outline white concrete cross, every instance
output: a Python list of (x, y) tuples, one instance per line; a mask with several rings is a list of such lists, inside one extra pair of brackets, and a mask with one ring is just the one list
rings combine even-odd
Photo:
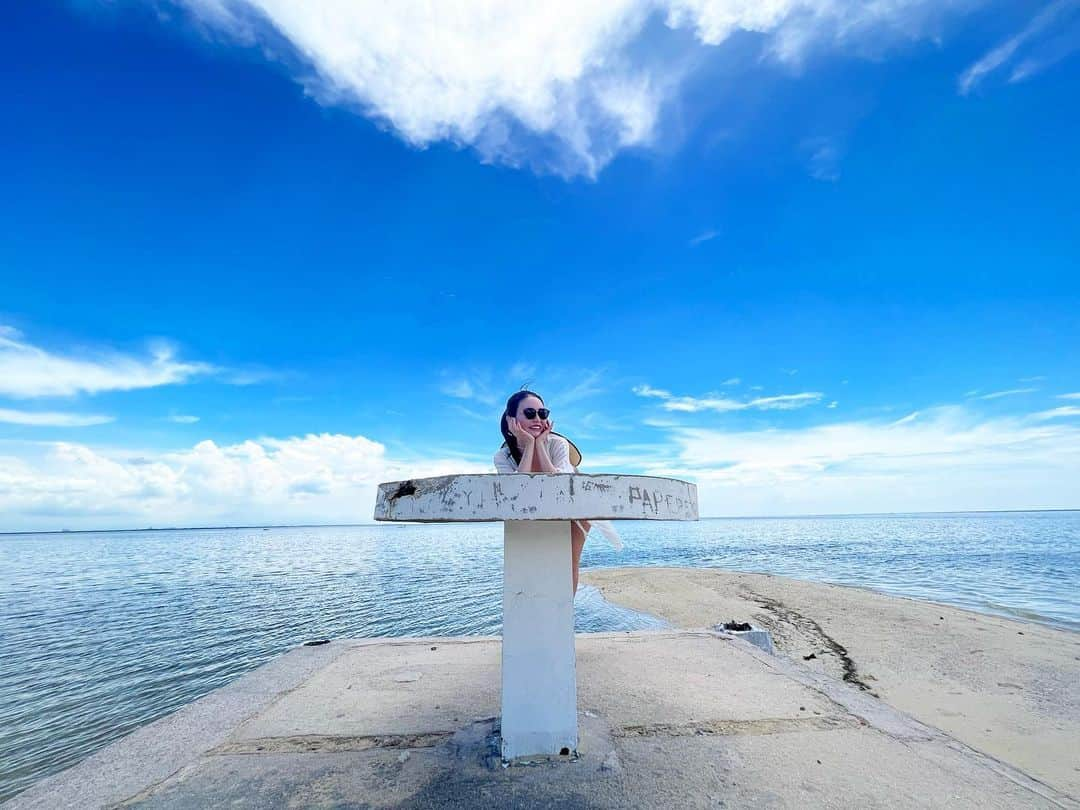
[(675, 479), (625, 475), (556, 474), (456, 475), (379, 484), (374, 519), (381, 521), (441, 522), (504, 522), (504, 559), (501, 734), (503, 759), (508, 760), (523, 756), (567, 754), (576, 751), (578, 740), (570, 528), (572, 519), (602, 519), (697, 520), (698, 514), (696, 485)]

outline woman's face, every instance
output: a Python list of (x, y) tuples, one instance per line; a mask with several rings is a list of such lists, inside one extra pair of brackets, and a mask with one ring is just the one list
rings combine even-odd
[(527, 419), (524, 414), (525, 409), (529, 408), (534, 409), (539, 409), (544, 407), (544, 403), (538, 398), (530, 395), (521, 400), (518, 404), (516, 417), (520, 425), (528, 432), (537, 435), (542, 432), (544, 425), (544, 420), (541, 420), (537, 414), (533, 419)]

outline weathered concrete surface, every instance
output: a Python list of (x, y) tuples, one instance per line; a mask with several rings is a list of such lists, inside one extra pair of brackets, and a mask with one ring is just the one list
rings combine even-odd
[(676, 479), (626, 475), (558, 474), (477, 474), (445, 476), (379, 484), (374, 519), (381, 521), (452, 522), (520, 520), (617, 519), (698, 520), (697, 485)]
[(573, 585), (567, 574), (572, 568), (570, 521), (506, 521), (504, 527), (501, 674), (501, 753), (506, 760), (526, 755), (570, 753), (577, 749), (578, 741)]
[(757, 574), (743, 574), (719, 569), (667, 568), (583, 569), (582, 581), (598, 587), (608, 601), (664, 618), (677, 628), (697, 628), (732, 619), (748, 621), (769, 629), (779, 654), (788, 656), (808, 668), (848, 681), (907, 713), (1074, 796), (1080, 796), (1080, 634), (925, 602), (888, 596), (866, 590)]
[[(1067, 796), (896, 711), (852, 685), (712, 632), (652, 632), (578, 636), (580, 756), (502, 766), (496, 751), (500, 644), (497, 638), (410, 639), (336, 642), (321, 648), (302, 649), (110, 747), (72, 769), (35, 786), (9, 803), (10, 808), (103, 807), (177, 808), (368, 807), (716, 807), (720, 806), (819, 807), (1077, 807)], [(266, 692), (275, 680), (280, 691), (269, 701)], [(102, 774), (126, 775), (115, 784)]]

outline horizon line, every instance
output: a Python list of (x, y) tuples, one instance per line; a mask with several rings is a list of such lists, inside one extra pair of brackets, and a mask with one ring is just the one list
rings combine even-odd
[[(31, 530), (17, 531), (0, 531), (0, 536), (105, 533), (235, 530), (248, 529), (342, 528), (373, 526), (386, 527), (408, 525), (447, 525), (461, 521), (447, 521), (443, 524), (422, 523), (414, 521), (372, 521), (368, 522), (316, 524), (312, 523), (286, 524), (220, 525), (124, 528)], [(889, 516), (893, 517), (908, 516), (965, 514), (970, 515), (1075, 512), (1080, 512), (1080, 507), (976, 510), (943, 510), (851, 513), (810, 513), (783, 515), (756, 515), (742, 516), (720, 515), (699, 517), (697, 521), (706, 520), (769, 520)], [(665, 521), (670, 522), (696, 522), (692, 521)], [(505, 522), (493, 520), (489, 523)]]

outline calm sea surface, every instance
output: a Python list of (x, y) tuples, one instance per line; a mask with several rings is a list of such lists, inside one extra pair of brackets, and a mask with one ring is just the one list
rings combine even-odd
[[(138, 727), (172, 711), (305, 641), (323, 638), (500, 633), (502, 527), (498, 524), (157, 531), (0, 536), (0, 801)], [(756, 571), (861, 586), (1080, 631), (1080, 512), (704, 520), (698, 523), (620, 523), (626, 547), (620, 554), (595, 537), (586, 545), (582, 567), (677, 565)], [(594, 589), (582, 589), (576, 602), (578, 632), (663, 626), (655, 619), (605, 603)]]

